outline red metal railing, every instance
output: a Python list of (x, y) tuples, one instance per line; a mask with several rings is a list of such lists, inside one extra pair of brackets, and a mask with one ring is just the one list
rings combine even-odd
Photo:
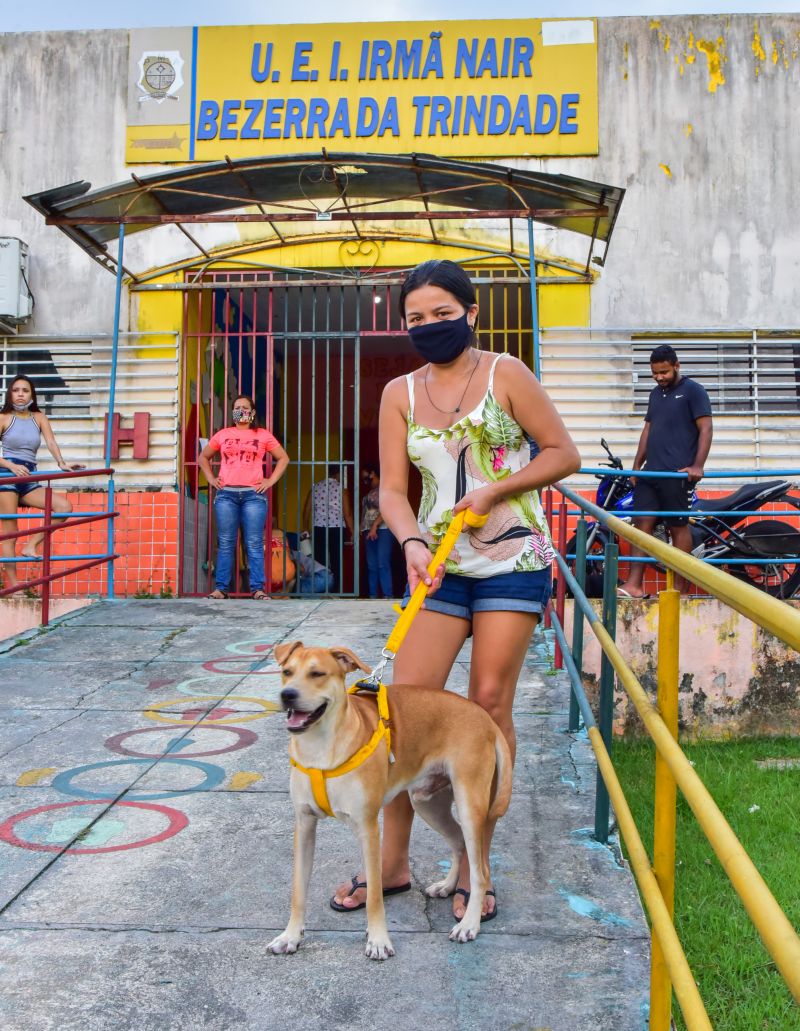
[[(9, 533), (0, 532), (0, 543), (44, 532), (41, 576), (0, 589), (0, 598), (38, 586), (42, 586), (41, 599), (42, 603), (41, 624), (45, 626), (49, 623), (50, 586), (53, 581), (103, 563), (111, 563), (119, 556), (113, 553), (113, 520), (119, 515), (115, 510), (87, 515), (81, 514), (60, 516), (53, 522), (52, 507), (52, 481), (101, 476), (112, 477), (114, 470), (109, 468), (54, 473), (38, 473), (26, 476), (2, 477), (3, 486), (29, 482), (44, 484), (45, 496), (43, 524)], [(109, 530), (107, 553), (103, 555), (52, 555), (52, 533), (67, 526), (71, 528), (102, 520), (108, 520)], [(78, 565), (56, 572), (51, 572), (51, 561), (69, 561), (78, 559), (86, 559)], [(27, 513), (23, 515), (9, 514), (0, 517), (0, 529), (3, 521), (31, 518)], [(113, 505), (113, 479), (109, 479), (109, 503)], [(5, 559), (0, 554), (0, 563), (13, 561), (18, 564), (26, 559)], [(20, 498), (20, 505), (24, 507), (24, 498)]]

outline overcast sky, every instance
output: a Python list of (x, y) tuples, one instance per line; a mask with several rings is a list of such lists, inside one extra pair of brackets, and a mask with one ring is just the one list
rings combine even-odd
[(721, 0), (665, 0), (645, 4), (627, 0), (506, 0), (495, 6), (480, 0), (358, 0), (304, 0), (299, 4), (272, 5), (261, 0), (200, 0), (141, 0), (123, 5), (101, 0), (34, 0), (26, 3), (15, 0), (0, 0), (0, 32), (41, 30), (196, 25), (266, 24), (304, 22), (385, 21), (428, 21), (432, 18), (447, 18), (456, 20), (496, 18), (679, 15), (693, 13), (795, 13), (798, 8), (798, 0), (742, 0)]

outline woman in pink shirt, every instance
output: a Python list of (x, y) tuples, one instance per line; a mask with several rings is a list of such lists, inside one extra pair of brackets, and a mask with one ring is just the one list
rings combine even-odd
[[(264, 533), (268, 511), (266, 493), (281, 477), (289, 463), (289, 457), (273, 434), (259, 426), (253, 399), (243, 395), (236, 398), (233, 408), (233, 425), (216, 432), (202, 450), (198, 462), (210, 485), (217, 490), (214, 503), (218, 543), (215, 571), (215, 587), (209, 598), (226, 599), (233, 571), (238, 532), (241, 528), (248, 559), (249, 582), (252, 599), (259, 600), (267, 598), (264, 588)], [(268, 451), (276, 461), (270, 477), (264, 476), (264, 460)], [(215, 477), (209, 461), (218, 451), (221, 457), (219, 474)]]

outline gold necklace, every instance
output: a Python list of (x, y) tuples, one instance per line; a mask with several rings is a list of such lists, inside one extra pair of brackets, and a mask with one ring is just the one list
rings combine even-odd
[(430, 363), (427, 367), (424, 378), (424, 385), (427, 397), (431, 405), (440, 413), (450, 415), (460, 413), (462, 404), (465, 396), (475, 372), (480, 362), (480, 354), (476, 352), (476, 359), (463, 392), (456, 407), (451, 410), (445, 410), (438, 407), (432, 399), (428, 387), (428, 373), (430, 370)]

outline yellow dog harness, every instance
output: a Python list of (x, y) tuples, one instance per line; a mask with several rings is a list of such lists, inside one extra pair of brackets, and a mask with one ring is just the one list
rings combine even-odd
[[(291, 765), (309, 777), (315, 802), (326, 815), (333, 817), (326, 786), (326, 780), (344, 775), (357, 768), (371, 756), (383, 738), (386, 742), (387, 754), (391, 759), (391, 741), (390, 720), (386, 687), (382, 682), (377, 685), (378, 725), (370, 740), (347, 760), (333, 769), (327, 770), (303, 767), (290, 756)], [(359, 681), (347, 690), (352, 693), (364, 690), (375, 690), (370, 681)]]
[[(405, 637), (412, 622), (423, 603), (429, 589), (422, 579), (417, 586), (405, 609), (401, 613), (382, 652), (382, 661), (373, 671), (370, 678), (356, 682), (348, 691), (354, 693), (361, 691), (376, 692), (379, 719), (377, 727), (369, 741), (345, 762), (330, 770), (303, 767), (290, 756), (290, 765), (309, 776), (315, 803), (327, 816), (333, 816), (327, 792), (326, 780), (344, 775), (357, 768), (373, 754), (382, 739), (386, 740), (388, 761), (393, 762), (391, 751), (390, 719), (386, 687), (379, 679), (389, 658), (393, 658)], [(468, 510), (458, 513), (452, 520), (428, 568), (428, 573), (432, 577), (447, 558), (464, 526), (475, 527), (483, 526), (489, 517)]]

